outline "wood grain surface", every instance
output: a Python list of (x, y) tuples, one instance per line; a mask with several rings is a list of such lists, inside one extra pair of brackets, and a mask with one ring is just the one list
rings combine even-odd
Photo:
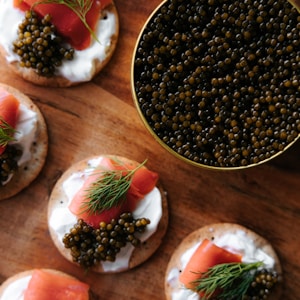
[[(0, 283), (16, 273), (34, 268), (51, 268), (61, 270), (75, 276), (91, 285), (92, 290), (102, 299), (110, 300), (121, 299), (164, 299), (164, 279), (166, 266), (174, 249), (187, 234), (201, 226), (216, 222), (235, 222), (248, 227), (268, 239), (272, 244), (280, 257), (284, 273), (284, 294), (282, 299), (289, 300), (299, 299), (300, 291), (300, 240), (299, 236), (300, 222), (300, 140), (282, 155), (267, 163), (257, 167), (238, 171), (220, 172), (194, 167), (174, 157), (159, 145), (145, 128), (139, 117), (132, 98), (130, 82), (130, 73), (132, 56), (137, 37), (144, 23), (153, 10), (162, 1), (158, 0), (133, 0), (127, 1), (115, 0), (120, 19), (120, 32), (118, 46), (112, 59), (102, 72), (91, 82), (70, 88), (49, 88), (39, 87), (24, 81), (9, 70), (3, 57), (0, 58), (0, 81), (18, 88), (30, 97), (38, 106), (43, 113), (48, 126), (49, 138), (49, 152), (45, 166), (37, 179), (19, 195), (0, 202)], [(88, 155), (115, 154), (141, 161), (148, 157), (148, 167), (158, 172), (162, 183), (168, 194), (170, 219), (169, 228), (162, 244), (156, 253), (146, 262), (133, 270), (124, 273), (107, 275), (91, 273), (85, 274), (82, 269), (66, 261), (58, 252), (50, 238), (47, 226), (47, 203), (51, 189), (61, 174), (72, 164), (88, 156)]]

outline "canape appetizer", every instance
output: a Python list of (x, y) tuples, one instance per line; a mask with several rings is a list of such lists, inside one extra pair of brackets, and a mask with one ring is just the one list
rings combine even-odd
[(158, 248), (166, 231), (168, 222), (168, 212), (166, 195), (158, 181), (158, 174), (145, 167), (145, 162), (140, 164), (136, 162), (120, 156), (103, 155), (90, 157), (70, 167), (57, 182), (50, 196), (48, 211), (48, 222), (51, 236), (56, 246), (63, 256), (74, 263), (84, 268), (103, 273), (121, 272), (132, 268), (147, 260)]
[(112, 0), (86, 0), (82, 1), (72, 0), (0, 0), (0, 50), (6, 58), (9, 65), (20, 75), (25, 79), (36, 84), (47, 86), (68, 86), (91, 80), (109, 61), (116, 47), (119, 30), (119, 23), (117, 10)]
[(10, 86), (4, 84), (0, 84), (0, 200), (12, 197), (29, 185), (39, 174), (45, 162), (48, 148), (48, 141), (47, 128), (42, 114), (37, 106), (24, 94), (18, 90)]
[(166, 299), (170, 300), (225, 299), (223, 300), (272, 299), (281, 299), (281, 288), (282, 272), (280, 262), (276, 253), (268, 241), (254, 232), (238, 224), (224, 223), (217, 223), (200, 228), (189, 235), (184, 239), (175, 251), (172, 256), (167, 267), (165, 279), (165, 289)]
[(0, 299), (3, 300), (78, 300), (90, 300), (94, 299), (90, 290), (89, 285), (80, 281), (76, 278), (58, 270), (48, 269), (32, 269), (34, 270), (25, 271), (17, 274), (7, 279), (0, 287)]

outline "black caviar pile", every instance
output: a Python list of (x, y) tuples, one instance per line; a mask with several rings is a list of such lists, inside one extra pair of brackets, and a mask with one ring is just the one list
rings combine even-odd
[(100, 227), (96, 229), (90, 226), (81, 219), (79, 219), (75, 225), (70, 229), (69, 233), (65, 234), (63, 241), (65, 248), (70, 249), (73, 261), (78, 263), (81, 267), (88, 268), (97, 265), (101, 261), (115, 261), (116, 255), (120, 252), (121, 248), (125, 247), (127, 243), (131, 243), (135, 248), (139, 245), (140, 241), (135, 234), (144, 232), (147, 226), (150, 222), (150, 220), (145, 218), (134, 219), (131, 213), (122, 213), (118, 220), (113, 219), (110, 223), (101, 222)]
[(215, 167), (236, 167), (252, 165), (264, 161), (282, 150), (300, 135), (300, 15), (288, 1), (260, 0), (231, 1), (227, 0), (171, 0), (164, 3), (153, 16), (146, 26), (138, 42), (134, 59), (133, 72), (134, 88), (138, 106), (147, 123), (160, 140), (179, 155), (193, 162)]
[(49, 77), (53, 76), (57, 67), (61, 66), (63, 59), (72, 60), (74, 55), (74, 49), (64, 47), (62, 38), (57, 33), (55, 27), (51, 22), (51, 16), (47, 15), (41, 20), (34, 11), (26, 11), (24, 21), (19, 25), (18, 36), (13, 45), (13, 51), (21, 58), (20, 65), (22, 67), (35, 69), (36, 73), (42, 76)]
[(17, 162), (22, 153), (22, 151), (14, 146), (10, 145), (8, 145), (5, 150), (0, 156), (0, 187), (7, 179), (8, 181), (9, 176), (17, 171), (18, 167), (18, 166)]
[(243, 300), (261, 300), (268, 299), (271, 292), (274, 287), (279, 280), (278, 275), (275, 271), (272, 271), (263, 269), (263, 270), (258, 271), (255, 275), (253, 282), (251, 284), (250, 288), (249, 288), (246, 296), (244, 296)]

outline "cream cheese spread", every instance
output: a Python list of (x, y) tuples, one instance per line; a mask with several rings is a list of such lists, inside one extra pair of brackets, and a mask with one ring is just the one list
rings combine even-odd
[(31, 275), (27, 275), (29, 276), (22, 277), (14, 281), (9, 285), (7, 287), (4, 291), (1, 297), (1, 300), (23, 300), (24, 298), (24, 293), (28, 286), (30, 280), (32, 276)]
[[(37, 117), (36, 113), (21, 103), (19, 107), (19, 114), (18, 121), (16, 125), (14, 137), (14, 141), (9, 143), (10, 145), (14, 145), (22, 150), (22, 154), (18, 161), (18, 166), (20, 167), (27, 162), (31, 160), (32, 156), (31, 147), (34, 142), (35, 142), (37, 126)], [(13, 175), (12, 175), (4, 182), (1, 183), (6, 185), (10, 180)]]
[[(78, 82), (89, 81), (93, 77), (95, 65), (94, 61), (104, 61), (107, 56), (107, 49), (110, 45), (112, 36), (117, 34), (118, 29), (116, 25), (117, 23), (116, 16), (111, 12), (104, 10), (105, 18), (102, 18), (97, 24), (97, 28), (95, 29), (95, 33), (100, 43), (94, 40), (91, 43), (89, 48), (82, 50), (75, 50), (74, 59), (70, 61), (64, 61), (61, 67), (57, 68), (57, 74), (64, 77), (73, 82)], [(24, 12), (13, 7), (13, 0), (0, 0), (0, 43), (5, 50), (7, 54), (6, 58), (8, 62), (19, 61), (19, 56), (13, 52), (13, 43), (17, 38), (18, 25), (21, 23), (24, 17)]]
[[(216, 237), (214, 240), (214, 244), (231, 252), (238, 253), (242, 255), (242, 261), (247, 263), (261, 261), (263, 262), (263, 267), (267, 269), (272, 269), (275, 263), (274, 259), (262, 250), (256, 247), (254, 241), (248, 237), (246, 235), (244, 231), (241, 230), (234, 233), (226, 233), (221, 237)], [(202, 298), (196, 293), (186, 288), (181, 284), (179, 280), (180, 271), (177, 267), (170, 270), (170, 271), (166, 279), (172, 290), (171, 300), (198, 300)], [(200, 241), (181, 255), (180, 259), (181, 269), (185, 268), (191, 257), (202, 241)]]
[(18, 121), (15, 129), (16, 131), (14, 135), (15, 140), (10, 144), (18, 146), (22, 149), (22, 155), (18, 161), (18, 165), (20, 166), (32, 159), (31, 158), (32, 156), (31, 149), (32, 145), (35, 141), (36, 137), (37, 123), (37, 116), (35, 112), (29, 109), (24, 105), (20, 103), (19, 116)]
[[(84, 182), (94, 169), (98, 166), (101, 161), (102, 157), (90, 160), (88, 163), (88, 168), (81, 172), (73, 173), (63, 184), (63, 190), (67, 197), (68, 201), (67, 203), (60, 203), (62, 204), (50, 213), (49, 220), (49, 226), (56, 232), (59, 242), (63, 245), (62, 240), (64, 236), (73, 226), (77, 221), (76, 216), (71, 213), (68, 207), (74, 196), (82, 186)], [(137, 207), (133, 212), (134, 218), (140, 218), (144, 217), (149, 219), (151, 222), (144, 233), (136, 236), (143, 242), (148, 239), (156, 230), (162, 216), (162, 198), (159, 189), (155, 187), (152, 191), (145, 196), (139, 203)], [(134, 247), (128, 243), (118, 254), (114, 262), (101, 262), (104, 271), (111, 272), (126, 269), (128, 266)]]

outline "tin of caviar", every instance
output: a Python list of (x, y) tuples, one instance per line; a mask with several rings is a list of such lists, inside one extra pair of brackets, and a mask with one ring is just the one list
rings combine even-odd
[(162, 3), (151, 15), (140, 33), (135, 48), (132, 63), (131, 82), (134, 101), (141, 118), (149, 131), (162, 146), (177, 157), (196, 166), (225, 170), (251, 167), (266, 162), (282, 153), (300, 137), (300, 14), (288, 1), (260, 0), (235, 1), (197, 0), (186, 1), (180, 0), (170, 0)]

